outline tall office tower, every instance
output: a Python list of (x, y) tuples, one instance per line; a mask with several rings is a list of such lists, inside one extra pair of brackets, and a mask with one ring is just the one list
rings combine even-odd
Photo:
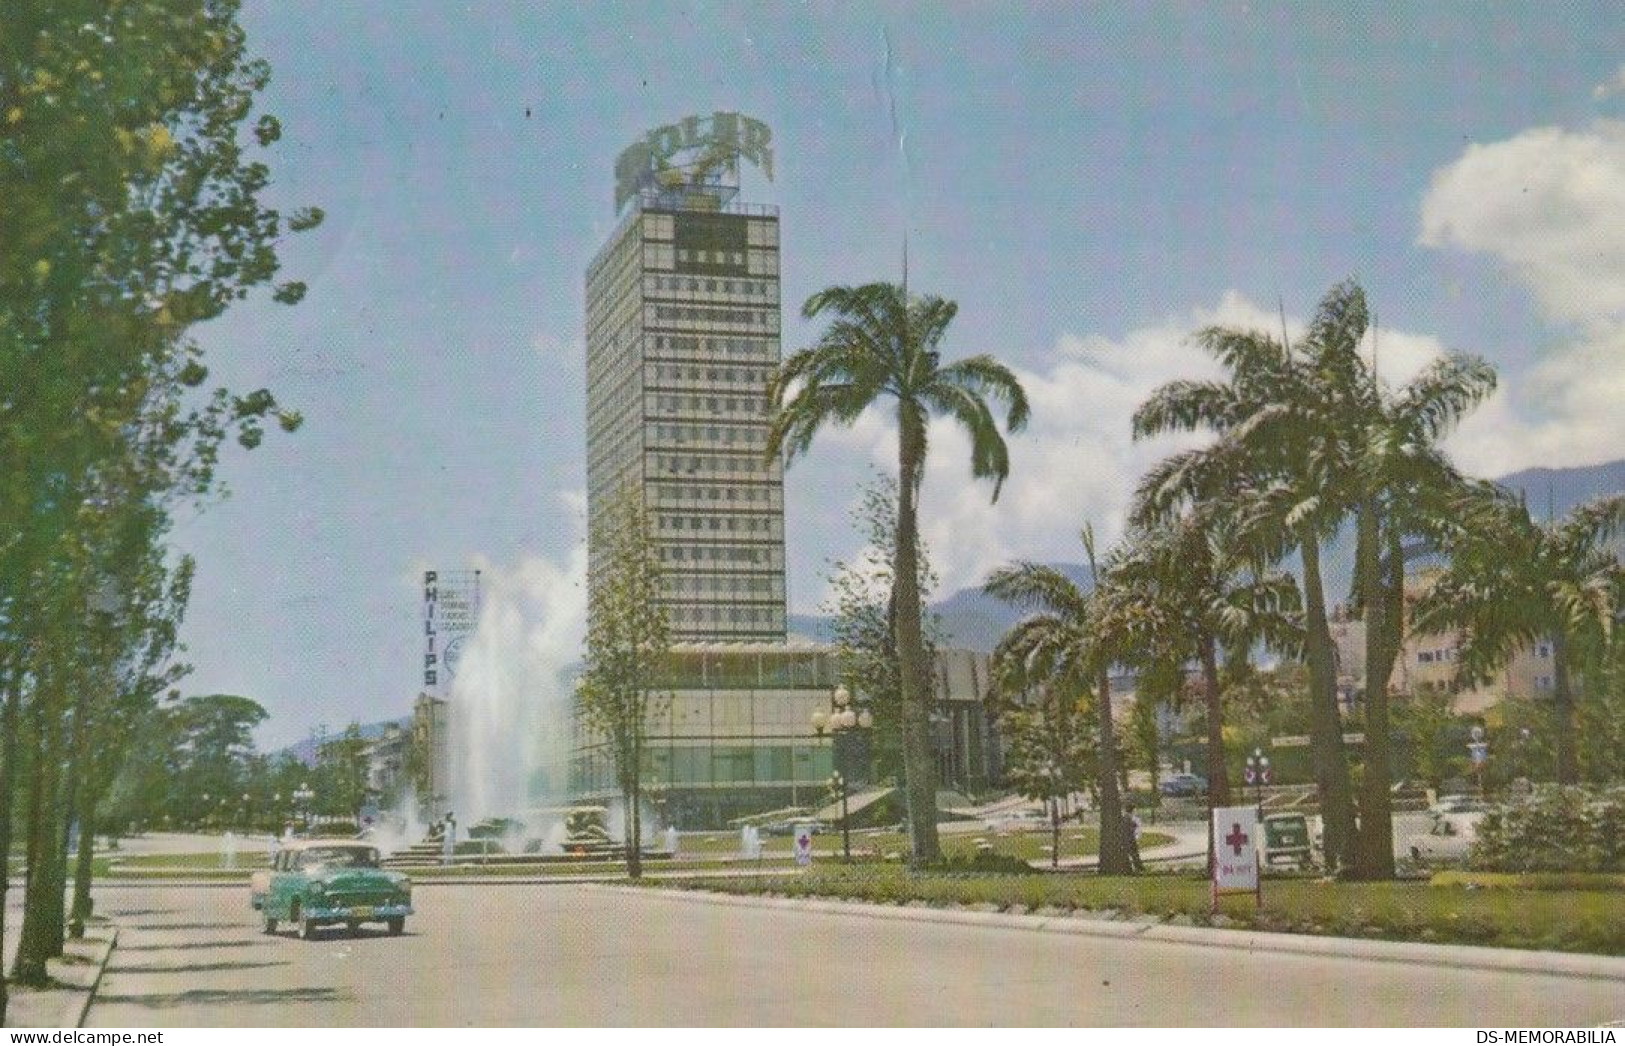
[[(738, 202), (739, 158), (748, 159), (772, 179), (770, 133), (763, 123), (728, 112), (658, 128), (623, 152), (617, 163), (616, 208), (623, 216), (586, 273), (587, 434), (589, 534), (619, 490), (637, 490), (646, 508), (665, 578), (664, 601), (675, 641), (784, 641), (786, 631), (782, 462), (764, 460), (768, 415), (766, 386), (780, 358), (779, 227), (777, 208)], [(589, 548), (589, 573), (595, 572), (596, 550)]]

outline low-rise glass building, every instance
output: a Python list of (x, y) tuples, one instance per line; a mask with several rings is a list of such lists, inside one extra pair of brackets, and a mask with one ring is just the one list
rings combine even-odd
[[(832, 737), (814, 730), (813, 712), (828, 711), (840, 679), (834, 646), (794, 640), (786, 644), (696, 643), (675, 645), (661, 690), (670, 694), (650, 720), (642, 781), (659, 820), (685, 828), (723, 827), (731, 818), (792, 806), (822, 805), (830, 776), (837, 767), (854, 787), (867, 782), (868, 738), (847, 734)], [(986, 656), (968, 651), (940, 650), (933, 674), (936, 691), (933, 713), (939, 787), (976, 792), (999, 780), (998, 745), (982, 705), (987, 683)], [(571, 794), (576, 801), (605, 801), (618, 797), (612, 754), (603, 739), (586, 732), (578, 717), (570, 765)]]

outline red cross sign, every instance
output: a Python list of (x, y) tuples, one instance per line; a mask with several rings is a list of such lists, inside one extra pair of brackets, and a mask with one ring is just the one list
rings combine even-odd
[(1257, 808), (1252, 806), (1214, 808), (1211, 812), (1210, 827), (1214, 858), (1211, 872), (1215, 906), (1220, 893), (1234, 891), (1258, 892), (1260, 885), (1258, 843), (1259, 818)]

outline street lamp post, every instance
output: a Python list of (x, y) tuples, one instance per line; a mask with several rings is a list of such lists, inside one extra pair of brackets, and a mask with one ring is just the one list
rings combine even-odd
[(1261, 810), (1262, 802), (1262, 787), (1270, 782), (1270, 759), (1263, 754), (1261, 748), (1255, 748), (1254, 752), (1246, 758), (1245, 773), (1246, 782), (1255, 786), (1255, 803)]
[(841, 810), (844, 861), (850, 862), (851, 858), (848, 806), (848, 790), (846, 782), (842, 774), (838, 770), (832, 773), (830, 780), (830, 787), (839, 799)]
[(301, 813), (307, 836), (309, 835), (311, 824), (311, 807), (315, 794), (306, 781), (302, 783), (291, 795)]
[[(821, 738), (827, 730), (831, 736), (833, 753), (842, 765), (847, 761), (837, 758), (846, 747), (842, 739), (856, 736), (849, 731), (868, 730), (873, 727), (873, 718), (869, 708), (856, 705), (852, 694), (843, 684), (835, 688), (831, 696), (830, 710), (817, 709), (812, 713), (811, 720), (815, 731)], [(849, 787), (846, 774), (841, 765), (837, 765), (830, 779), (831, 789), (836, 792), (840, 801), (844, 859), (850, 863), (851, 857), (848, 797)]]

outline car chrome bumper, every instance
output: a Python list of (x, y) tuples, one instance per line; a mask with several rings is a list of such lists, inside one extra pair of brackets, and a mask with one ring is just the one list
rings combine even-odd
[[(414, 910), (410, 904), (362, 906), (369, 910), (370, 914), (359, 916), (361, 920), (379, 920), (402, 917), (413, 914)], [(350, 907), (313, 907), (303, 910), (304, 917), (319, 920), (345, 920), (358, 917), (353, 913), (358, 909)]]

